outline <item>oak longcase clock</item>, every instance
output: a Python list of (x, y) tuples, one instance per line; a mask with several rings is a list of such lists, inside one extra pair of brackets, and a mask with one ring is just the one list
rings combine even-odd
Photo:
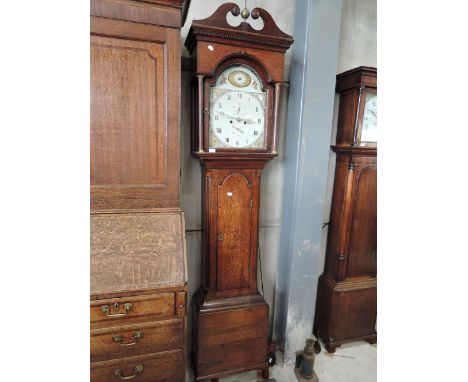
[(314, 328), (316, 334), (322, 338), (328, 351), (333, 353), (337, 347), (346, 342), (358, 340), (366, 340), (373, 343), (377, 340), (376, 326), (377, 304), (377, 68), (361, 67), (337, 75), (336, 90), (340, 95), (340, 102), (336, 143), (332, 148), (336, 155), (336, 166), (324, 272), (319, 279)]
[[(284, 82), (284, 55), (294, 40), (278, 28), (269, 13), (263, 9), (241, 10), (235, 3), (227, 3), (219, 7), (208, 19), (194, 21), (185, 43), (190, 52), (193, 72), (193, 108), (192, 154), (201, 161), (202, 169), (202, 204), (204, 232), (202, 255), (202, 284), (194, 298), (193, 362), (197, 381), (210, 380), (242, 371), (259, 369), (268, 375), (267, 352), (269, 307), (257, 289), (258, 226), (261, 171), (267, 162), (277, 156), (277, 124), (281, 86)], [(247, 22), (262, 18), (263, 28), (257, 31)], [(241, 23), (233, 27), (226, 21), (229, 12)]]

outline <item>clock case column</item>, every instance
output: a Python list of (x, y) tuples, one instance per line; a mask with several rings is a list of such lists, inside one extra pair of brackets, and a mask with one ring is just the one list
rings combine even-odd
[[(264, 24), (263, 30), (255, 30), (245, 21), (235, 28), (227, 23), (226, 16), (230, 11), (235, 17), (241, 13), (236, 3), (227, 3), (220, 6), (208, 19), (194, 20), (185, 44), (190, 53), (193, 74), (192, 85), (192, 155), (199, 159), (202, 167), (202, 207), (204, 231), (202, 241), (202, 284), (193, 298), (193, 339), (192, 346), (193, 364), (197, 381), (213, 380), (228, 375), (250, 370), (262, 370), (264, 378), (268, 378), (268, 366), (267, 359), (269, 307), (257, 289), (258, 226), (261, 171), (267, 162), (277, 157), (277, 124), (281, 86), (284, 82), (284, 55), (294, 39), (280, 30), (268, 12), (260, 8), (252, 9), (252, 18), (262, 17)], [(241, 149), (229, 148), (210, 150), (208, 136), (210, 105), (209, 91), (218, 74), (227, 67), (238, 64), (247, 66), (257, 73), (267, 94), (265, 121), (265, 146), (261, 149)]]

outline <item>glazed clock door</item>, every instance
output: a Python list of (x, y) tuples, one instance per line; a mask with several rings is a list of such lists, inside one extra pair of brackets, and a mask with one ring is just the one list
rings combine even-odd
[(217, 245), (217, 290), (220, 291), (249, 288), (250, 284), (250, 260), (252, 213), (252, 188), (249, 184), (249, 181), (243, 175), (234, 173), (226, 178), (218, 187), (217, 228), (218, 226)]
[(348, 260), (346, 272), (346, 278), (365, 277), (376, 277), (377, 263), (376, 259), (377, 241), (377, 171), (376, 165), (356, 165), (356, 176), (354, 190), (354, 198), (348, 253)]

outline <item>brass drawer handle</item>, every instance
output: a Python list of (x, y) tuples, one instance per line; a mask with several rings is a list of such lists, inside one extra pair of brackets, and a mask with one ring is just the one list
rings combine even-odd
[[(101, 311), (109, 317), (113, 317), (113, 318), (126, 316), (128, 311), (132, 310), (133, 307), (131, 303), (125, 303), (124, 306), (124, 311), (125, 312), (121, 313), (110, 314), (110, 308), (108, 305), (104, 305), (101, 307)], [(117, 303), (116, 302), (113, 306), (115, 310), (118, 310), (119, 308), (119, 304)]]
[(132, 346), (136, 345), (141, 338), (143, 338), (143, 334), (144, 335), (142, 331), (138, 331), (140, 332), (135, 332), (133, 337), (134, 337), (135, 340), (133, 342), (123, 343), (123, 339), (121, 335), (116, 335), (112, 336), (112, 340), (117, 343), (121, 346)]
[(122, 380), (127, 380), (135, 378), (136, 376), (142, 372), (144, 368), (143, 365), (137, 365), (134, 370), (134, 374), (129, 376), (122, 376), (122, 370), (120, 369), (114, 369), (114, 375)]

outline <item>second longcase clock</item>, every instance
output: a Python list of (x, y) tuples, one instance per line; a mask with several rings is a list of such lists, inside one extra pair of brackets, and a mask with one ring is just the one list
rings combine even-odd
[[(194, 21), (185, 43), (191, 54), (193, 73), (193, 155), (199, 159), (203, 169), (202, 176), (203, 198), (202, 202), (204, 233), (202, 255), (202, 284), (194, 298), (193, 357), (197, 381), (209, 380), (243, 371), (259, 369), (268, 375), (267, 354), (269, 307), (257, 289), (258, 226), (261, 171), (267, 162), (277, 156), (277, 121), (280, 93), (284, 69), (284, 54), (293, 42), (293, 38), (279, 29), (268, 12), (260, 8), (253, 9), (251, 13), (245, 8), (242, 12), (235, 3), (227, 3), (219, 7), (208, 19)], [(261, 18), (264, 25), (261, 30), (254, 29), (247, 21), (250, 17), (255, 20)], [(243, 20), (237, 27), (229, 25), (226, 18), (228, 13)]]
[(333, 353), (337, 347), (344, 343), (357, 340), (366, 340), (373, 343), (377, 340), (376, 326), (377, 304), (377, 69), (368, 67), (360, 67), (337, 75), (336, 91), (340, 94), (340, 107), (337, 130), (336, 145), (331, 147), (336, 154), (336, 168), (324, 273), (319, 278), (315, 319), (315, 333), (322, 338), (328, 351)]

